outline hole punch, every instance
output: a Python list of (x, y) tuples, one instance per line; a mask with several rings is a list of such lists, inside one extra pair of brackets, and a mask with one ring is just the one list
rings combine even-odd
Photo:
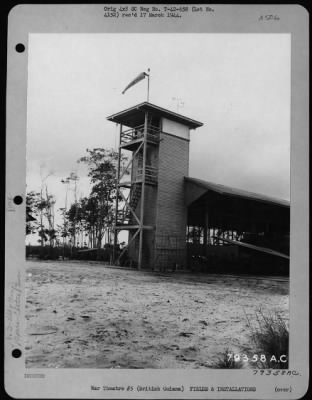
[(16, 358), (20, 358), (22, 354), (21, 350), (19, 349), (13, 349), (12, 352), (12, 357)]
[(18, 195), (16, 196), (15, 196), (13, 200), (16, 205), (18, 205), (22, 204), (23, 200), (22, 196)]
[(18, 43), (15, 47), (16, 51), (19, 53), (21, 53), (25, 51), (25, 45), (21, 43)]

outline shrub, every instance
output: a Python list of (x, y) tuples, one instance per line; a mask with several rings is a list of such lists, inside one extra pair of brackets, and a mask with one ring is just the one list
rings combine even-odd
[[(246, 314), (248, 326), (251, 332), (253, 341), (256, 346), (256, 353), (264, 354), (266, 359), (265, 361), (259, 361), (257, 365), (260, 368), (283, 369), (288, 369), (288, 359), (289, 337), (289, 331), (285, 322), (281, 317), (279, 313), (269, 314), (265, 315), (261, 309), (256, 314), (257, 327), (252, 325), (250, 320)], [(281, 356), (286, 356), (287, 362), (278, 362), (281, 358)], [(276, 357), (276, 360), (272, 357)]]
[(234, 352), (230, 350), (228, 349), (229, 348), (225, 349), (223, 354), (221, 358), (218, 360), (214, 366), (214, 368), (219, 369), (241, 369), (243, 365), (243, 363), (241, 360), (237, 361), (235, 361), (233, 357), (229, 357), (229, 354), (234, 354)]

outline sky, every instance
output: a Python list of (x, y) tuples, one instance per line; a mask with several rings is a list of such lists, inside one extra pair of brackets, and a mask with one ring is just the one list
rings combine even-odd
[[(110, 115), (146, 100), (147, 85), (145, 80), (132, 87), (124, 95), (120, 94), (128, 83), (140, 73), (150, 68), (150, 102), (202, 122), (204, 126), (191, 132), (189, 176), (209, 181), (289, 200), (290, 186), (290, 34), (153, 34), (30, 34), (29, 43), (27, 111), (27, 191), (39, 190), (43, 181), (48, 185), (48, 190), (56, 196), (56, 207), (64, 207), (65, 193), (61, 180), (74, 171), (79, 175), (78, 196), (87, 195), (89, 186), (85, 167), (76, 161), (85, 154), (87, 148), (103, 147), (117, 149), (118, 131), (116, 125), (106, 119)], [(69, 200), (73, 198), (73, 193), (69, 192)]]

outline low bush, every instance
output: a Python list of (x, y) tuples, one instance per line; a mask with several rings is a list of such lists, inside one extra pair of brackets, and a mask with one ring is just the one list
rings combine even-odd
[(230, 350), (227, 347), (224, 352), (220, 359), (218, 360), (214, 366), (214, 368), (219, 369), (241, 369), (243, 366), (243, 362), (240, 360), (236, 361), (233, 356), (234, 352)]
[(256, 314), (256, 326), (252, 325), (250, 318), (246, 315), (248, 326), (251, 332), (252, 338), (256, 348), (255, 354), (265, 354), (265, 360), (259, 360), (257, 364), (258, 368), (283, 369), (288, 369), (289, 332), (288, 327), (278, 312), (266, 314), (260, 309)]

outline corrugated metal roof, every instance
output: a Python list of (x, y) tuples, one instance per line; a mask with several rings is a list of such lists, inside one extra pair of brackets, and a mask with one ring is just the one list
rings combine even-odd
[(131, 127), (136, 123), (137, 117), (141, 114), (146, 111), (151, 111), (154, 115), (158, 115), (169, 119), (178, 122), (187, 126), (191, 129), (195, 129), (204, 125), (200, 122), (171, 111), (150, 103), (148, 102), (144, 102), (127, 109), (112, 115), (106, 118), (110, 121), (124, 124)]
[(274, 204), (286, 207), (290, 207), (290, 202), (286, 200), (274, 198), (268, 196), (239, 189), (223, 185), (189, 177), (184, 177), (185, 181), (196, 185), (207, 190), (213, 191), (218, 193), (227, 195), (232, 196), (244, 198), (250, 200), (252, 200)]

